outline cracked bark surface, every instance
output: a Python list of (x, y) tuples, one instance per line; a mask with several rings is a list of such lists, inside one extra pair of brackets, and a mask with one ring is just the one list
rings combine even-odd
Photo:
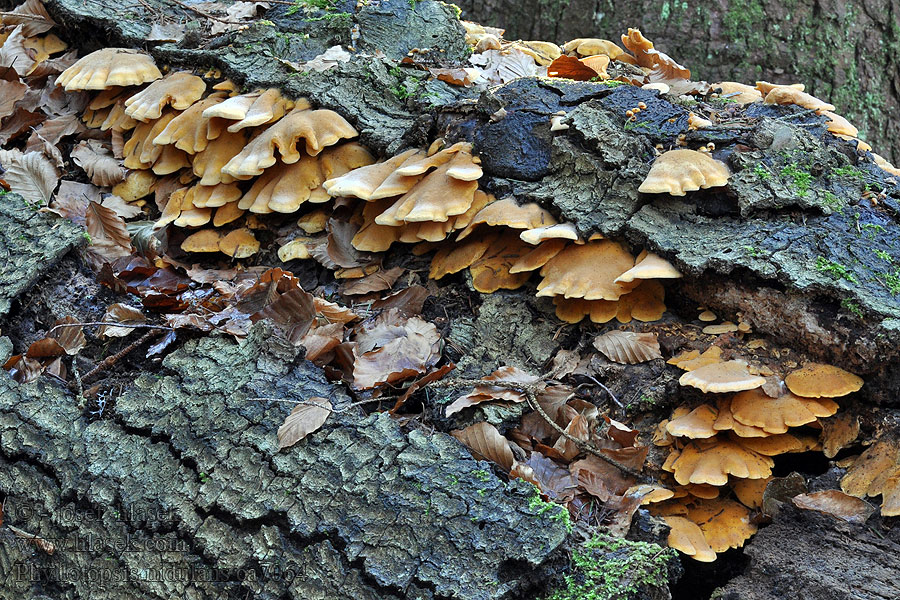
[(5, 315), (10, 309), (11, 302), (19, 295), (28, 290), (45, 271), (48, 265), (53, 263), (80, 242), (83, 229), (68, 221), (57, 219), (50, 215), (43, 214), (28, 206), (24, 199), (16, 194), (7, 194), (0, 197), (0, 316)]
[(535, 584), (567, 533), (561, 523), (531, 504), (529, 485), (472, 475), (482, 468), (457, 441), (443, 434), (404, 433), (387, 414), (363, 416), (356, 409), (331, 416), (323, 428), (295, 447), (279, 452), (275, 432), (292, 405), (257, 398), (299, 399), (325, 395), (340, 411), (350, 400), (309, 363), (295, 360), (297, 350), (273, 338), (271, 330), (258, 326), (242, 344), (216, 337), (190, 343), (165, 359), (166, 376), (145, 375), (117, 399), (110, 419), (92, 420), (74, 405), (73, 400), (44, 381), (24, 386), (0, 378), (0, 489), (6, 497), (5, 522), (54, 542), (58, 550), (50, 557), (4, 530), (0, 553), (2, 588), (24, 599), (50, 595), (57, 600), (83, 598), (293, 598), (485, 598), (518, 597)]

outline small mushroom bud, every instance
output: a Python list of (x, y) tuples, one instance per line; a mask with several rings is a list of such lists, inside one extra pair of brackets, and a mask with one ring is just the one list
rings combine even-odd
[(634, 111), (629, 109), (629, 110), (626, 111), (625, 116), (629, 118), (633, 117), (634, 113)]
[(706, 149), (710, 152), (714, 151), (716, 147), (714, 143), (710, 142), (706, 145)]
[(638, 107), (638, 108), (642, 109), (642, 110), (647, 108), (647, 107), (646, 103), (642, 102), (639, 102)]
[(637, 107), (633, 109), (634, 114), (635, 113), (639, 113), (641, 110), (641, 108)]

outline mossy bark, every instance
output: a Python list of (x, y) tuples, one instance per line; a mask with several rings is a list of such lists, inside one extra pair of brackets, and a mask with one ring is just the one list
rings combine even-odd
[(696, 79), (711, 81), (732, 80), (751, 83), (760, 79), (782, 83), (804, 82), (809, 92), (830, 101), (845, 116), (860, 128), (862, 136), (881, 154), (900, 162), (900, 120), (893, 118), (900, 110), (900, 4), (895, 0), (842, 2), (809, 0), (738, 0), (686, 2), (675, 0), (629, 2), (606, 0), (459, 0), (464, 18), (507, 29), (507, 38), (540, 39), (561, 43), (577, 37), (600, 37), (616, 41), (630, 27), (637, 27), (662, 50), (690, 69)]

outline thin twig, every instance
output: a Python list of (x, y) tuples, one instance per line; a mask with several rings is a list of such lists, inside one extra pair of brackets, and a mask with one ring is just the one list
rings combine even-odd
[(789, 119), (793, 119), (799, 117), (803, 117), (812, 114), (818, 114), (818, 109), (805, 109), (805, 110), (783, 116), (778, 118), (778, 120), (784, 121)]
[(48, 337), (55, 331), (60, 328), (69, 327), (98, 326), (106, 325), (104, 326), (124, 327), (132, 329), (149, 329), (158, 330), (175, 331), (175, 328), (167, 326), (143, 324), (137, 324), (131, 323), (98, 321), (96, 322), (89, 322), (67, 323), (58, 324), (51, 328), (46, 334)]
[(195, 13), (201, 16), (227, 24), (238, 25), (248, 25), (248, 22), (233, 21), (219, 17), (213, 15), (205, 12), (200, 9), (191, 6), (184, 3), (179, 0), (167, 0), (185, 9)]
[[(330, 413), (340, 414), (348, 411), (354, 408), (367, 404), (389, 400), (394, 400), (400, 396), (382, 396), (382, 397), (359, 401), (350, 404), (342, 408), (336, 409), (335, 408), (327, 409)], [(301, 400), (291, 400), (280, 398), (258, 397), (248, 398), (249, 401), (258, 401), (279, 402), (298, 405), (314, 406), (320, 408), (325, 408), (322, 404), (314, 402)]]
[(138, 347), (153, 337), (154, 332), (148, 332), (140, 338), (113, 355), (108, 357), (101, 362), (93, 369), (83, 376), (82, 380), (86, 381), (114, 365), (125, 356)]
[(589, 379), (595, 384), (604, 390), (609, 396), (615, 404), (624, 409), (624, 405), (619, 401), (609, 388), (592, 376), (588, 375), (584, 375)]
[(431, 383), (432, 387), (475, 386), (491, 386), (518, 391), (526, 395), (526, 400), (530, 407), (541, 415), (544, 420), (559, 434), (576, 445), (579, 449), (600, 459), (642, 482), (649, 482), (650, 478), (606, 455), (592, 443), (576, 438), (559, 426), (546, 412), (537, 400), (537, 395), (543, 391), (543, 387), (508, 381), (488, 381), (480, 379), (468, 379), (459, 378)]

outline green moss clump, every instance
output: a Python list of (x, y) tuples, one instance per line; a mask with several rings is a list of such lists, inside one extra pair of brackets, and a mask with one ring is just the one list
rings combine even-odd
[(571, 574), (565, 576), (565, 587), (554, 592), (545, 600), (610, 600), (631, 597), (637, 598), (642, 589), (663, 587), (668, 585), (668, 562), (678, 559), (675, 550), (644, 542), (635, 542), (598, 534), (588, 542), (572, 552)]

